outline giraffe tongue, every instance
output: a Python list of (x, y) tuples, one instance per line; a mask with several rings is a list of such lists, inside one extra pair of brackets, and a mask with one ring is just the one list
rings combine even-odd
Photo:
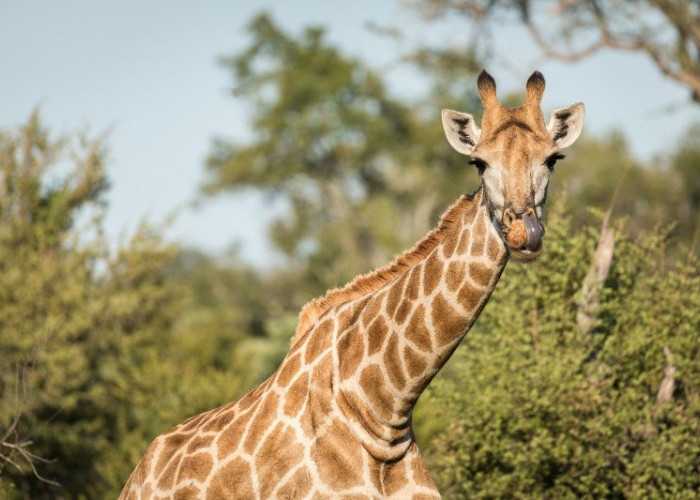
[(542, 227), (535, 218), (531, 217), (528, 213), (523, 216), (523, 221), (525, 226), (527, 238), (525, 246), (526, 250), (535, 251), (539, 249), (541, 245), (541, 240), (543, 233)]

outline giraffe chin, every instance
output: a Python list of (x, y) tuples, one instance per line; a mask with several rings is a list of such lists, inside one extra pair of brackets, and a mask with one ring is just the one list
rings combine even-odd
[(541, 255), (542, 251), (542, 245), (536, 250), (530, 250), (522, 248), (516, 249), (509, 247), (509, 250), (512, 258), (520, 262), (531, 262), (537, 259)]

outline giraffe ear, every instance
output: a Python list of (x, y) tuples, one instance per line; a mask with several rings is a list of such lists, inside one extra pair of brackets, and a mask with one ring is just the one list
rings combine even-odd
[(566, 148), (575, 142), (581, 132), (583, 125), (585, 110), (583, 103), (580, 102), (567, 107), (554, 110), (551, 115), (547, 128), (550, 136), (556, 146), (560, 149)]
[(442, 121), (447, 139), (451, 146), (457, 151), (466, 155), (470, 155), (476, 146), (480, 136), (481, 131), (476, 125), (472, 115), (465, 113), (447, 109), (442, 109)]

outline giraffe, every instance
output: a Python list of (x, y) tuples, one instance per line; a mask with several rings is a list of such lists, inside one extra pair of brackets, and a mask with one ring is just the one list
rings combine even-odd
[(550, 173), (562, 149), (574, 143), (582, 128), (584, 109), (582, 102), (555, 110), (546, 125), (539, 107), (545, 84), (543, 76), (537, 71), (527, 81), (525, 102), (520, 108), (508, 109), (497, 101), (495, 80), (484, 70), (476, 82), (484, 110), (481, 130), (470, 114), (443, 109), (442, 120), (448, 142), (456, 151), (469, 156), (481, 175), (482, 184), (474, 194), (461, 196), (443, 215), (437, 227), (391, 264), (368, 274), (305, 305), (289, 352), (275, 372), (264, 382), (240, 400), (193, 417), (155, 439), (125, 485), (120, 499), (164, 498), (440, 498), (440, 494), (419, 453), (412, 429), (412, 410), (422, 392), (452, 354), (483, 309), (510, 257), (522, 261), (534, 260), (541, 252), (544, 230), (541, 221)]

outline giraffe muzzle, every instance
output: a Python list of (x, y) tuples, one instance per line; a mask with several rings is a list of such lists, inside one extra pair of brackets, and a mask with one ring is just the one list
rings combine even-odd
[(533, 209), (529, 208), (526, 212), (517, 215), (512, 209), (506, 209), (503, 219), (503, 225), (506, 229), (506, 242), (512, 251), (528, 254), (520, 257), (528, 257), (532, 254), (536, 255), (542, 247), (542, 238), (544, 234), (544, 229), (539, 222)]

